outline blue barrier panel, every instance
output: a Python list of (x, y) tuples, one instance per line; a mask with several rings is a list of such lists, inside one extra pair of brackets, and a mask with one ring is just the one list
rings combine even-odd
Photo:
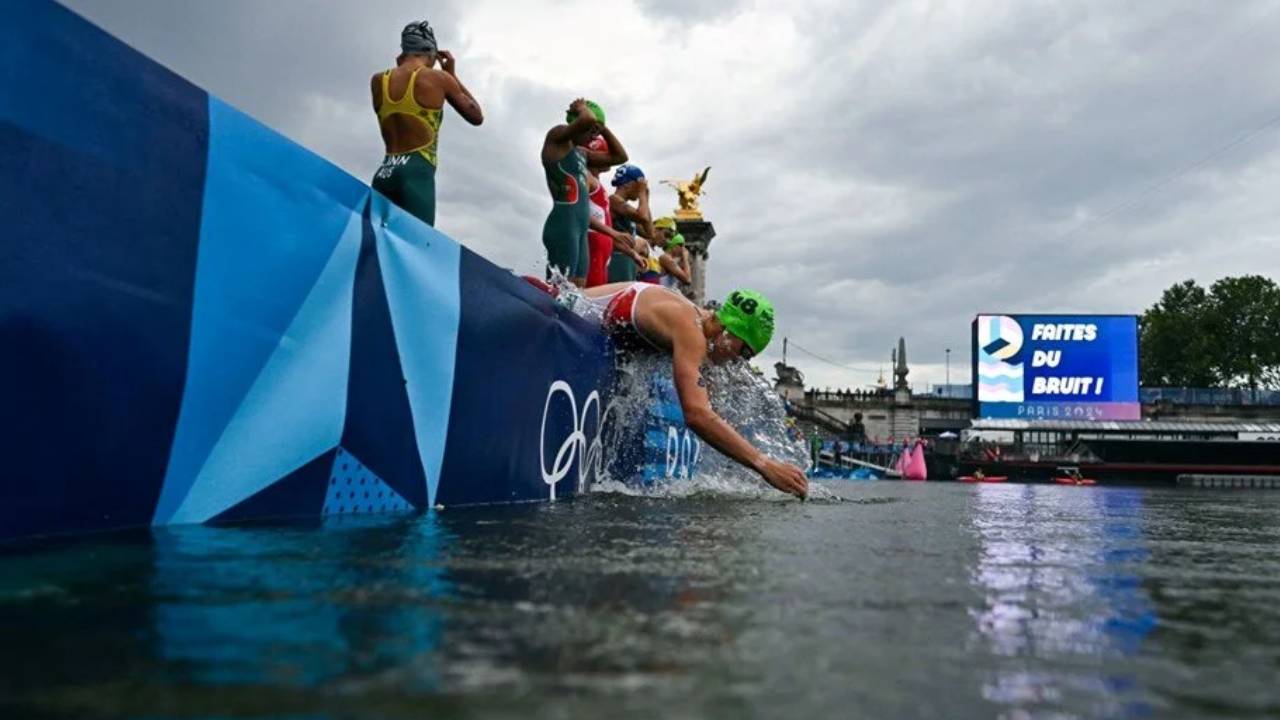
[[(561, 308), (551, 298), (408, 215), (353, 177), (149, 60), (65, 9), (47, 0), (18, 0), (0, 8), (0, 222), (0, 418), (0, 538), (133, 526), (420, 510), (431, 506), (540, 500), (577, 493), (605, 464), (602, 429), (614, 373), (612, 348), (597, 326)], [(669, 384), (652, 420), (686, 435)], [(647, 462), (626, 469), (627, 476), (657, 477), (658, 455), (643, 447)], [(664, 438), (661, 475), (670, 476)]]
[(0, 7), (0, 273), (0, 446), (5, 462), (0, 474), (0, 537), (148, 523), (160, 492), (182, 395), (188, 359), (208, 136), (208, 95), (51, 2), (19, 0)]

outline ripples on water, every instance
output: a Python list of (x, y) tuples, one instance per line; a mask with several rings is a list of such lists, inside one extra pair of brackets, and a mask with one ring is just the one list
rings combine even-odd
[[(415, 517), (345, 518), (289, 527), (181, 528), (62, 544), (29, 544), (0, 550), (0, 718), (294, 718), (549, 717), (1185, 718), (1280, 717), (1280, 493), (938, 483), (836, 482), (813, 486), (826, 502), (796, 503), (708, 450), (699, 476), (640, 492), (607, 481), (586, 497), (550, 504), (448, 510)], [(804, 447), (785, 438), (780, 403), (741, 365), (711, 375), (714, 407), (770, 454), (804, 462)], [(664, 364), (653, 358), (628, 369), (615, 413), (622, 423), (647, 413), (648, 378)]]
[(176, 529), (54, 546), (27, 546), (0, 554), (0, 718), (239, 717), (414, 718), (435, 715), (466, 717), (1275, 717), (1280, 710), (1280, 522), (1280, 494), (1134, 489), (865, 482), (828, 484), (843, 503), (774, 502), (737, 496), (643, 497), (603, 493), (556, 504), (451, 510), (419, 517), (346, 519), (313, 526)]

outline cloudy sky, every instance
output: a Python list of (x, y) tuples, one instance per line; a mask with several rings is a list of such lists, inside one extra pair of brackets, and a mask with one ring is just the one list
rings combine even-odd
[[(540, 231), (549, 206), (538, 158), (542, 137), (576, 95), (598, 99), (632, 158), (652, 179), (687, 175), (713, 165), (703, 206), (719, 233), (711, 248), (711, 293), (749, 285), (776, 300), (780, 336), (847, 367), (829, 365), (792, 348), (789, 358), (817, 386), (866, 386), (904, 334), (916, 388), (943, 381), (945, 349), (952, 348), (952, 382), (967, 381), (969, 322), (979, 311), (1138, 313), (1175, 281), (1248, 273), (1280, 276), (1280, 10), (1280, 0), (1118, 3), (1009, 0), (856, 2), (643, 0), (422, 2), (402, 0), (66, 0), (67, 5), (187, 77), (367, 181), (380, 159), (381, 145), (368, 97), (368, 77), (394, 61), (400, 28), (411, 19), (428, 18), (488, 117), (480, 129), (448, 114), (441, 139), (438, 228), (501, 265), (536, 274), (541, 263)], [(674, 193), (663, 186), (654, 195), (661, 210), (674, 206)], [(770, 367), (782, 351), (776, 341), (760, 363)]]

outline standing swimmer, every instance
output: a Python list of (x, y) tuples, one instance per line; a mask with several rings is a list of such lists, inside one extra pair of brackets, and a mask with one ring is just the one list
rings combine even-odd
[[(566, 124), (557, 125), (548, 131), (540, 154), (553, 206), (544, 224), (543, 243), (548, 255), (548, 277), (552, 268), (558, 269), (579, 287), (585, 286), (589, 263), (588, 232), (591, 217), (588, 182), (586, 176), (586, 166), (620, 164), (627, 160), (626, 153), (604, 122), (604, 112), (598, 104), (579, 98), (573, 102), (566, 115)], [(603, 137), (607, 145), (607, 152), (592, 151), (586, 147), (598, 136)]]
[[(399, 206), (433, 227), (435, 219), (435, 177), (439, 134), (443, 117), (443, 105), (446, 100), (470, 124), (478, 126), (484, 121), (481, 106), (456, 76), (456, 60), (450, 52), (439, 50), (432, 29), (426, 21), (407, 24), (401, 35), (401, 53), (397, 58), (395, 68), (374, 75), (371, 80), (372, 104), (378, 119), (386, 154), (372, 181), (372, 186)], [(433, 68), (438, 58), (441, 63), (441, 71)]]
[[(612, 224), (608, 194), (599, 176), (608, 167), (588, 164), (586, 178), (588, 183), (590, 203), (590, 227), (588, 233), (589, 264), (585, 287), (594, 287), (608, 282), (607, 268), (615, 247), (642, 262), (630, 236), (615, 229)], [(604, 154), (609, 152), (608, 144), (602, 136), (598, 136), (587, 145), (587, 151)]]
[(654, 226), (659, 235), (658, 243), (664, 248), (660, 260), (662, 270), (661, 285), (678, 290), (692, 283), (692, 276), (688, 252), (685, 246), (685, 238), (677, 232), (674, 217), (663, 217), (654, 221)]
[[(649, 206), (649, 188), (645, 176), (637, 167), (628, 165), (619, 168), (612, 181), (615, 190), (609, 199), (614, 228), (633, 237), (638, 235), (652, 242), (656, 242), (657, 236)], [(628, 255), (616, 249), (609, 263), (608, 274), (609, 283), (635, 281), (637, 270)], [(630, 202), (637, 202), (633, 207)]]

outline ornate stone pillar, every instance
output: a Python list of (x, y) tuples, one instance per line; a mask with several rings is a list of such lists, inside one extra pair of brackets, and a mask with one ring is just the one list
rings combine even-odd
[(712, 223), (704, 220), (677, 219), (676, 224), (677, 230), (685, 239), (685, 247), (690, 256), (692, 284), (683, 288), (684, 295), (700, 306), (706, 301), (706, 286), (707, 266), (709, 258), (709, 246), (716, 233)]

